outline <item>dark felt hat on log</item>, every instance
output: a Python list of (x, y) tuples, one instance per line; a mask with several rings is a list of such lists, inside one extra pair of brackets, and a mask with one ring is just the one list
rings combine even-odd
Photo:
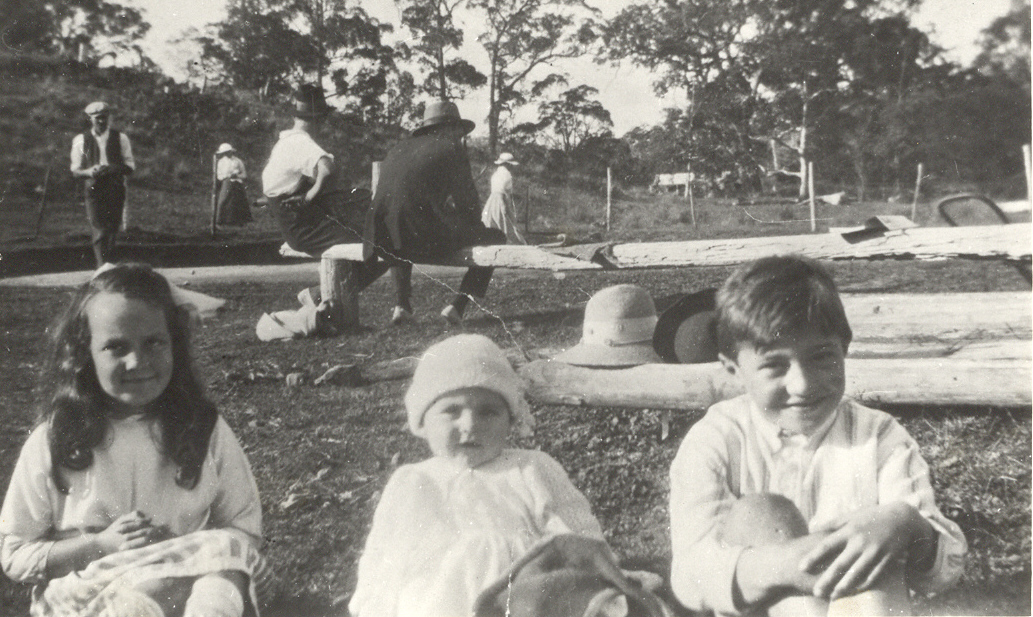
[(653, 346), (658, 355), (667, 363), (679, 363), (688, 364), (713, 362), (718, 360), (718, 354), (716, 336), (716, 306), (715, 302), (716, 290), (711, 287), (682, 297), (659, 316), (653, 335)]

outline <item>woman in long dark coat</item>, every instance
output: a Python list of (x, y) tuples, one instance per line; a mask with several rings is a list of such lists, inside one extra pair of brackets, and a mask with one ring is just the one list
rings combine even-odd
[[(447, 100), (428, 103), (421, 126), (408, 138), (392, 148), (382, 163), (372, 207), (367, 218), (364, 237), (365, 277), (362, 282), (367, 284), (384, 272), (385, 265), (376, 262), (373, 258), (379, 258), (392, 269), (397, 291), (397, 303), (392, 316), (392, 324), (411, 319), (411, 269), (414, 262), (431, 263), (447, 258), (463, 246), (505, 244), (505, 233), (484, 226), (480, 218), (480, 204), (463, 138), (475, 127), (472, 121), (461, 118), (455, 104)], [(459, 324), (471, 296), (484, 297), (494, 269), (487, 267), (470, 267), (463, 279), (458, 294), (440, 314), (450, 323)]]

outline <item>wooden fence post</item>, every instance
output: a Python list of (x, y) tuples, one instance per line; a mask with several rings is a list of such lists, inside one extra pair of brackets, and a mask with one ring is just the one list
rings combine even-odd
[(210, 233), (212, 237), (215, 237), (217, 232), (218, 180), (217, 176), (218, 158), (218, 154), (213, 154), (212, 159), (212, 180), (211, 203), (211, 218)]
[(51, 172), (51, 168), (48, 164), (46, 171), (42, 188), (42, 192), (38, 209), (37, 218), (34, 231), (34, 238), (38, 238), (40, 234), (43, 219), (47, 201), (49, 183), (49, 179)]
[(812, 233), (816, 231), (816, 209), (814, 189), (813, 162), (807, 162), (807, 175), (810, 210), (810, 224)]
[(920, 194), (924, 170), (923, 163), (919, 162), (917, 166), (916, 180), (911, 213), (911, 220), (917, 223), (917, 206)]
[(1031, 170), (1031, 166), (1033, 166), (1033, 160), (1031, 160), (1031, 144), (1027, 144), (1022, 147), (1024, 156), (1024, 166), (1027, 184), (1027, 198), (1033, 201), (1033, 170)]
[(608, 165), (607, 170), (607, 190), (606, 213), (606, 217), (605, 228), (608, 233), (611, 229), (612, 187), (612, 169)]

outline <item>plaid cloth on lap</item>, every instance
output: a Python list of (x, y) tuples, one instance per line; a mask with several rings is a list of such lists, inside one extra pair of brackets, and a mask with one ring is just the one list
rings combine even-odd
[(46, 586), (35, 589), (31, 612), (34, 617), (140, 617), (141, 594), (135, 588), (143, 583), (164, 579), (200, 576), (227, 570), (243, 572), (249, 576), (251, 608), (247, 613), (256, 615), (261, 599), (269, 599), (274, 585), (272, 571), (244, 533), (232, 530), (202, 530), (145, 547), (116, 553), (93, 562), (85, 569), (51, 581)]

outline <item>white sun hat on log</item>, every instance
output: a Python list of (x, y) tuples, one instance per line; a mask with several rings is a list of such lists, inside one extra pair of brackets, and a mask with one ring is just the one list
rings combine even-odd
[(555, 356), (555, 360), (579, 366), (620, 367), (663, 362), (654, 349), (652, 344), (654, 329), (658, 320), (654, 302), (646, 290), (636, 285), (623, 284), (602, 289), (593, 296), (586, 305), (582, 339), (576, 346)]

